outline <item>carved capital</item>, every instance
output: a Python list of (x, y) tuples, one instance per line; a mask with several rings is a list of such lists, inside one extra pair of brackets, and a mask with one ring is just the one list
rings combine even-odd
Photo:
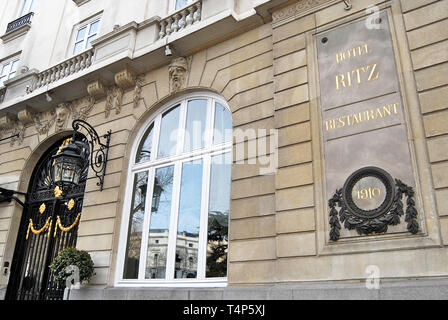
[(89, 83), (87, 86), (87, 90), (90, 96), (91, 96), (96, 99), (99, 99), (105, 97), (107, 93), (107, 89), (103, 81), (99, 79), (99, 80), (94, 81)]
[(7, 130), (13, 128), (16, 121), (16, 118), (12, 115), (8, 113), (7, 113), (0, 117), (0, 127), (1, 129), (5, 129)]
[(33, 121), (34, 112), (33, 111), (30, 107), (26, 106), (18, 112), (18, 118), (20, 122), (24, 125), (26, 125), (32, 123)]
[(122, 89), (127, 89), (133, 87), (135, 84), (136, 76), (136, 72), (131, 69), (130, 67), (125, 67), (127, 68), (115, 74), (115, 83)]

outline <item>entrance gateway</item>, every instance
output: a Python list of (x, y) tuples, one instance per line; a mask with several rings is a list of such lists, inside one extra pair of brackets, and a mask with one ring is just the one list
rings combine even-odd
[[(62, 300), (64, 288), (59, 287), (52, 277), (49, 266), (60, 251), (65, 248), (76, 247), (77, 235), (88, 171), (88, 161), (83, 169), (78, 184), (73, 186), (63, 185), (56, 186), (53, 170), (54, 162), (53, 156), (61, 152), (62, 148), (70, 142), (71, 135), (59, 141), (49, 148), (39, 161), (34, 170), (30, 181), (18, 233), (11, 269), (11, 273), (6, 294), (6, 300)], [(85, 153), (88, 158), (89, 152), (88, 144), (84, 138)]]

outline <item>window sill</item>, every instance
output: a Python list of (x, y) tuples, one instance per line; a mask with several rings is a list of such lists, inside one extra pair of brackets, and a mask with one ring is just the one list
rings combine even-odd
[(191, 280), (180, 280), (176, 281), (156, 280), (149, 280), (145, 281), (139, 280), (121, 280), (115, 283), (115, 287), (132, 288), (189, 288), (218, 288), (227, 287), (227, 278), (218, 278), (220, 279), (200, 280), (193, 279)]
[(0, 37), (4, 43), (8, 42), (19, 37), (20, 37), (28, 32), (31, 27), (31, 24), (25, 24), (20, 27), (12, 31), (6, 33), (2, 36)]

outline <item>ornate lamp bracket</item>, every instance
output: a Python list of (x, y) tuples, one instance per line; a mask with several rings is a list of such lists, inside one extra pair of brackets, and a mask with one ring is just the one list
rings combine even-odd
[(101, 192), (103, 190), (105, 173), (106, 173), (106, 167), (108, 158), (108, 154), (110, 142), (112, 132), (110, 129), (103, 137), (106, 141), (103, 143), (95, 129), (89, 124), (85, 121), (78, 119), (73, 121), (72, 126), (74, 130), (74, 140), (76, 140), (76, 134), (83, 128), (87, 135), (90, 147), (90, 168), (94, 171), (96, 176), (100, 180), (97, 184), (100, 188)]

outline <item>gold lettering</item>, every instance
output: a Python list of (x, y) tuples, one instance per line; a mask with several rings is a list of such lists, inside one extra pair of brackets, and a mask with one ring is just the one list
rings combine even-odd
[(385, 117), (387, 113), (388, 116), (391, 116), (391, 112), (390, 107), (392, 105), (387, 105), (389, 106), (383, 106), (383, 110)]
[(344, 88), (346, 87), (344, 78), (345, 79), (343, 74), (338, 74), (340, 75), (336, 75), (336, 87), (338, 91), (339, 89), (339, 83), (341, 83)]
[[(393, 116), (393, 114), (398, 114), (397, 105), (400, 103), (396, 103), (390, 104), (362, 111), (361, 112), (344, 115), (338, 117), (330, 120), (325, 120), (325, 125), (326, 131), (342, 128), (346, 126), (352, 126), (359, 123), (367, 121), (375, 120), (380, 118), (384, 118), (389, 116)], [(391, 111), (393, 107), (393, 112)]]
[(359, 84), (361, 83), (360, 70), (363, 70), (365, 72), (364, 68), (362, 67), (360, 68), (358, 68), (352, 71), (352, 72), (356, 72), (357, 79), (357, 83)]
[(364, 188), (360, 190), (357, 191), (357, 198), (361, 200), (376, 198), (380, 197), (381, 193), (381, 189), (377, 187), (371, 188)]
[(394, 110), (394, 114), (395, 114), (399, 113), (397, 111), (397, 107), (398, 103), (394, 103), (393, 105), (392, 103)]
[(379, 107), (378, 109), (377, 107), (376, 112), (376, 118), (379, 118), (377, 117), (382, 118), (383, 118), (383, 116)]
[(379, 75), (379, 73), (378, 71), (374, 77), (373, 78), (373, 74), (375, 71), (377, 64), (373, 64), (372, 67), (372, 69), (368, 79), (368, 81), (370, 81), (378, 79)]
[(337, 63), (345, 61), (355, 57), (370, 53), (372, 51), (368, 49), (368, 44), (364, 44), (353, 48), (346, 49), (338, 53), (336, 53), (336, 61)]

